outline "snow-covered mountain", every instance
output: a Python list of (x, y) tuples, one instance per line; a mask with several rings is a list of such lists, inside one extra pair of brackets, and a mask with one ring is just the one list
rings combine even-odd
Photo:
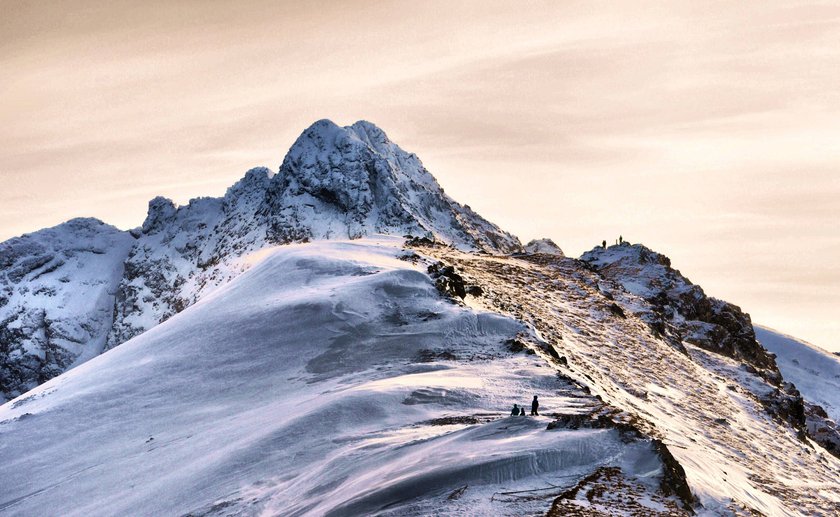
[[(415, 156), (404, 152), (373, 125), (362, 121), (344, 128), (319, 120), (297, 139), (276, 174), (265, 168), (252, 169), (221, 198), (196, 199), (181, 208), (165, 198), (153, 199), (143, 226), (126, 233), (94, 220), (76, 220), (0, 244), (0, 387), (10, 400), (0, 407), (0, 515), (688, 515), (834, 515), (840, 512), (840, 433), (836, 424), (837, 359), (756, 326), (740, 308), (707, 295), (672, 266), (668, 258), (641, 245), (598, 246), (578, 259), (567, 258), (550, 238), (520, 245), (518, 240), (446, 196)], [(533, 395), (540, 397), (540, 416), (509, 416), (514, 403), (529, 409)]]
[(19, 395), (73, 366), (101, 353), (113, 323), (115, 298), (117, 287), (123, 275), (123, 264), (134, 241), (129, 234), (94, 219), (74, 219), (58, 226), (0, 243), (0, 402)]
[[(180, 208), (161, 196), (150, 201), (148, 216), (140, 228), (124, 233), (95, 220), (77, 220), (3, 243), (0, 266), (0, 380), (0, 400), (12, 398), (76, 364), (101, 352), (106, 334), (105, 349), (114, 347), (168, 319), (246, 270), (250, 263), (241, 257), (264, 247), (284, 243), (337, 238), (356, 238), (371, 234), (409, 235), (443, 242), (465, 250), (506, 253), (520, 249), (519, 240), (448, 197), (415, 155), (404, 152), (373, 124), (362, 121), (343, 128), (323, 119), (305, 130), (290, 149), (277, 174), (265, 168), (253, 168), (221, 198), (199, 198)], [(103, 293), (88, 292), (94, 282)], [(66, 297), (78, 296), (79, 303)]]
[(519, 249), (519, 241), (447, 196), (415, 155), (404, 152), (373, 124), (361, 121), (344, 128), (322, 119), (303, 132), (288, 152), (276, 175), (263, 168), (252, 169), (220, 199), (204, 198), (176, 208), (171, 201), (158, 197), (150, 202), (149, 212), (127, 261), (125, 275), (118, 292), (116, 320), (107, 345), (113, 347), (167, 319), (243, 271), (247, 265), (239, 260), (243, 255), (269, 245), (325, 239), (356, 238), (372, 234), (409, 235), (437, 240), (466, 250), (506, 253)]

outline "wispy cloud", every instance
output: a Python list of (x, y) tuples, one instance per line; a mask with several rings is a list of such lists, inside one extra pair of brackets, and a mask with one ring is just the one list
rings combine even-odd
[(680, 268), (715, 295), (739, 302), (759, 320), (826, 346), (840, 348), (827, 321), (837, 321), (840, 249), (836, 234), (840, 193), (840, 89), (840, 7), (830, 2), (645, 2), (637, 4), (580, 2), (392, 2), (157, 2), (76, 0), (59, 5), (27, 2), (6, 3), (0, 23), (0, 202), (0, 239), (76, 216), (93, 215), (127, 228), (141, 223), (149, 196), (163, 193), (182, 203), (197, 195), (218, 195), (252, 165), (276, 166), (299, 131), (323, 116), (344, 124), (365, 118), (382, 126), (393, 139), (420, 156), (451, 195), (526, 238), (549, 235), (573, 254), (620, 233), (669, 253)]

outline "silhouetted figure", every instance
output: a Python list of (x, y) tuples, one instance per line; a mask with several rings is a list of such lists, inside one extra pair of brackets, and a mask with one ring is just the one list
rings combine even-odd
[(602, 243), (602, 248), (605, 249), (606, 249), (607, 245), (606, 240), (603, 240)]
[(525, 416), (526, 415), (524, 407), (522, 407), (521, 409), (520, 407), (520, 411), (519, 415), (521, 416)]
[(619, 240), (619, 244), (620, 246), (623, 242), (623, 238), (620, 234)]
[(538, 410), (539, 406), (538, 397), (535, 395), (532, 402), (531, 407), (531, 415), (534, 416), (538, 416)]
[(514, 404), (512, 409), (511, 412), (511, 416), (518, 416), (520, 412), (520, 409), (518, 405), (516, 404)]

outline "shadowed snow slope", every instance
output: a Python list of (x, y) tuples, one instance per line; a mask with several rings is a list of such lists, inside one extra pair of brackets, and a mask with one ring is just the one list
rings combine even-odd
[(756, 335), (763, 346), (776, 355), (776, 362), (786, 380), (795, 384), (797, 388), (808, 401), (822, 407), (833, 421), (840, 422), (840, 358), (805, 342), (761, 326), (755, 326)]
[[(442, 297), (424, 271), (398, 256), (405, 254), (396, 238), (376, 241), (321, 242), (263, 250), (247, 273), (161, 325), (0, 407), (0, 513), (11, 515), (177, 515), (181, 514), (356, 515), (380, 512), (423, 515), (431, 513), (514, 515), (546, 511), (553, 497), (599, 467), (616, 466), (650, 493), (639, 497), (657, 509), (667, 508), (654, 500), (664, 469), (650, 441), (625, 437), (617, 429), (546, 429), (549, 417), (508, 417), (512, 403), (527, 404), (532, 394), (541, 394), (543, 409), (564, 414), (589, 414), (599, 403), (556, 374), (539, 355), (510, 351), (509, 340), (524, 330), (523, 324), (491, 312), (475, 312)], [(548, 488), (543, 498), (490, 497), (495, 493)]]

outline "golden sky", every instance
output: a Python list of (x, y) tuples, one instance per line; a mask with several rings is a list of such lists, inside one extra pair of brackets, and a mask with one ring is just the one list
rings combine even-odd
[(756, 321), (838, 351), (840, 345), (840, 3), (747, 1), (727, 2), (458, 2), (90, 1), (39, 2), (0, 0), (0, 240), (79, 216), (94, 216), (126, 229), (141, 224), (149, 198), (162, 194), (182, 203), (200, 195), (220, 195), (251, 166), (264, 165), (276, 169), (296, 136), (313, 121), (327, 117), (344, 126), (362, 118), (376, 123), (407, 151), (416, 152), (450, 195), (525, 240), (548, 235), (572, 256), (619, 235), (667, 254), (681, 271), (711, 294), (741, 305)]

